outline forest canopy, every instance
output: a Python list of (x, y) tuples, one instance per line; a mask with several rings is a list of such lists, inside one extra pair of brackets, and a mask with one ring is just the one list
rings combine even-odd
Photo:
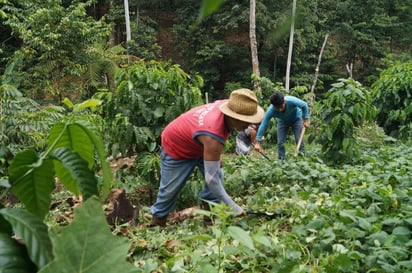
[[(113, 74), (116, 68), (133, 63), (140, 59), (176, 63), (189, 73), (201, 75), (205, 82), (202, 92), (209, 92), (211, 98), (224, 97), (235, 86), (250, 86), (252, 69), (250, 54), (249, 29), (249, 1), (224, 1), (217, 10), (198, 22), (200, 1), (128, 1), (131, 30), (131, 41), (126, 41), (124, 1), (31, 1), (2, 1), (3, 23), (0, 27), (2, 40), (1, 58), (2, 73), (8, 63), (14, 63), (14, 80), (19, 82), (21, 91), (37, 99), (53, 98), (60, 99), (65, 96), (86, 98), (101, 88), (113, 89)], [(408, 61), (411, 55), (411, 35), (404, 35), (412, 32), (410, 22), (412, 18), (411, 6), (408, 0), (388, 1), (372, 1), (349, 0), (345, 1), (299, 1), (297, 5), (291, 72), (291, 86), (311, 86), (314, 70), (321, 45), (326, 34), (330, 35), (324, 54), (316, 92), (324, 93), (337, 78), (351, 76), (366, 85), (371, 85), (379, 76), (379, 71), (396, 61)], [(275, 82), (284, 83), (288, 49), (289, 31), (291, 23), (292, 1), (257, 1), (256, 12), (256, 33), (261, 75)]]

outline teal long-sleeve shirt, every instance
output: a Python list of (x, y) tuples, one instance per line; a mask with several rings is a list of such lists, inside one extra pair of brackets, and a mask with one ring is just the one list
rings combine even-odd
[(260, 142), (267, 127), (271, 118), (276, 118), (278, 122), (290, 123), (294, 122), (298, 118), (308, 119), (310, 117), (309, 112), (308, 104), (304, 101), (293, 96), (285, 96), (284, 99), (285, 99), (286, 107), (284, 112), (280, 112), (276, 111), (274, 106), (271, 104), (266, 111), (263, 119), (259, 127), (256, 138), (256, 141)]

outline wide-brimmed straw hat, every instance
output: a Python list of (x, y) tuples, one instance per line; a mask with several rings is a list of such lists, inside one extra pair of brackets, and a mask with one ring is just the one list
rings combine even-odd
[(258, 101), (255, 93), (249, 89), (243, 88), (242, 89), (238, 89), (231, 92), (230, 96), (228, 101), (220, 106), (220, 111), (226, 115), (233, 118), (246, 122), (253, 123), (260, 123), (263, 118), (264, 114), (263, 108), (258, 105)]

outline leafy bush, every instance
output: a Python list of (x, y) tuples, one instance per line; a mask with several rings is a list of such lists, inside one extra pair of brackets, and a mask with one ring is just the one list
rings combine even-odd
[(356, 163), (360, 158), (360, 152), (357, 140), (357, 130), (366, 122), (371, 121), (375, 118), (376, 110), (372, 104), (372, 98), (370, 92), (358, 82), (351, 78), (346, 79), (340, 79), (338, 83), (333, 84), (331, 89), (326, 93), (326, 97), (322, 102), (322, 106), (319, 112), (323, 121), (315, 135), (311, 135), (311, 141), (315, 140), (322, 145), (323, 157), (330, 163)]
[(149, 63), (141, 63), (134, 65), (130, 68), (121, 70), (117, 75), (116, 80), (117, 85), (116, 96), (109, 98), (109, 112), (103, 113), (108, 123), (107, 137), (112, 155), (116, 155), (120, 152), (124, 155), (129, 155), (138, 152), (146, 151), (153, 152), (157, 148), (160, 143), (160, 134), (164, 127), (177, 116), (195, 106), (201, 104), (201, 97), (200, 88), (202, 85), (202, 79), (198, 76), (191, 77), (187, 74), (177, 65), (171, 65), (163, 64), (153, 61)]
[(373, 102), (378, 109), (378, 113), (377, 118), (378, 124), (384, 128), (386, 134), (396, 138), (406, 139), (410, 138), (412, 131), (412, 62), (408, 62), (401, 64), (399, 63), (392, 66), (382, 72), (379, 79), (372, 85), (374, 98)]
[(396, 139), (386, 135), (382, 127), (379, 126), (375, 123), (366, 123), (361, 127), (359, 128), (358, 133), (358, 139), (362, 146), (377, 148), (381, 146), (385, 143), (396, 142)]
[(53, 122), (62, 118), (64, 110), (64, 107), (54, 106), (41, 107), (37, 102), (23, 96), (13, 85), (7, 84), (1, 84), (0, 87), (0, 176), (7, 176), (7, 168), (14, 155), (23, 150), (29, 148), (36, 150), (41, 150), (45, 148), (47, 139), (47, 134), (50, 130), (50, 126)]
[[(65, 96), (73, 92), (80, 82), (87, 85), (83, 78), (87, 78), (88, 69), (104, 58), (104, 54), (96, 49), (106, 41), (110, 33), (110, 25), (102, 19), (97, 21), (87, 14), (87, 9), (93, 5), (92, 1), (62, 3), (62, 1), (50, 2), (28, 2), (14, 3), (6, 0), (4, 9), (10, 14), (4, 22), (11, 30), (15, 38), (25, 44), (13, 53), (13, 59), (22, 59), (17, 68), (17, 75), (21, 75), (21, 90), (29, 90), (34, 95), (43, 96), (45, 91), (50, 95), (54, 96), (60, 100)], [(75, 93), (80, 93), (85, 90), (81, 89)]]

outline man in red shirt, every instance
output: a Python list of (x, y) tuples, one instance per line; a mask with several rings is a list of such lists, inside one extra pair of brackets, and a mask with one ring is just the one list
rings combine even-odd
[(205, 178), (204, 190), (199, 194), (201, 199), (212, 202), (223, 202), (227, 205), (232, 207), (235, 215), (245, 214), (244, 210), (233, 201), (223, 187), (223, 171), (221, 167), (221, 156), (224, 151), (224, 145), (233, 130), (243, 131), (251, 124), (261, 123), (264, 113), (263, 108), (259, 106), (255, 93), (248, 89), (239, 89), (232, 92), (228, 100), (220, 100), (196, 107), (182, 114), (165, 127), (161, 137), (162, 147), (160, 158), (161, 162), (161, 179), (157, 199), (150, 209), (153, 216), (151, 225), (165, 226), (167, 217), (175, 208), (177, 199), (180, 192), (197, 166)]

